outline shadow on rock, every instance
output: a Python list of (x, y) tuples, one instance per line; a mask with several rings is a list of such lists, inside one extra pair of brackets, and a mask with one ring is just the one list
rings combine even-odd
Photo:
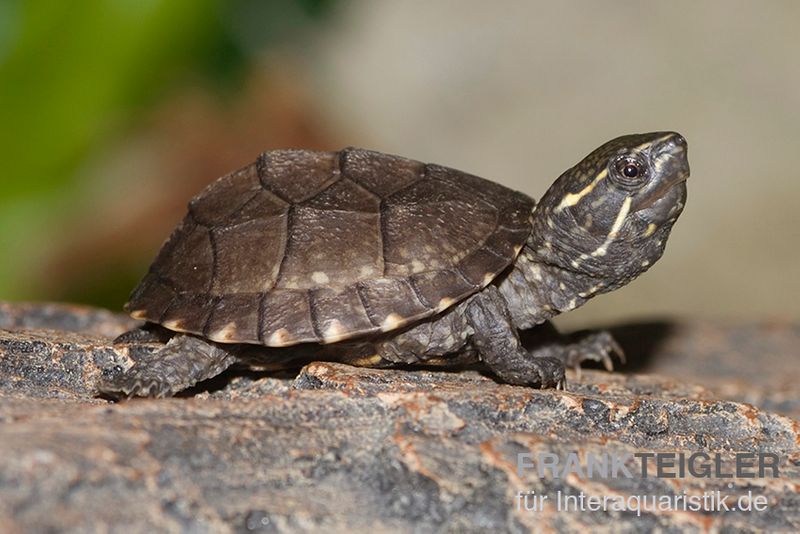
[(667, 321), (652, 321), (620, 325), (607, 328), (624, 350), (627, 362), (620, 370), (627, 372), (643, 372), (648, 370), (659, 356), (663, 354), (662, 349), (666, 341), (676, 333), (677, 327), (674, 323)]

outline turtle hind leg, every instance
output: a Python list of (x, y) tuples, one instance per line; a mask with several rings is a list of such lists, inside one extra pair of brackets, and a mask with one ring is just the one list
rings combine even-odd
[(169, 330), (157, 324), (148, 322), (139, 327), (128, 331), (116, 337), (112, 342), (113, 345), (132, 343), (167, 343), (171, 338), (175, 336), (175, 332)]
[(472, 343), (477, 350), (482, 361), (501, 379), (509, 384), (535, 386), (543, 388), (553, 387), (565, 389), (565, 363), (561, 358), (549, 355), (533, 356), (523, 347), (506, 306), (505, 301), (494, 286), (489, 286), (483, 291), (475, 295), (466, 307), (467, 319), (473, 330)]
[(100, 393), (116, 398), (147, 397), (168, 397), (199, 382), (218, 375), (236, 361), (236, 357), (229, 351), (220, 346), (189, 335), (175, 335), (164, 347), (140, 359), (126, 372), (110, 380), (103, 382), (98, 389)]

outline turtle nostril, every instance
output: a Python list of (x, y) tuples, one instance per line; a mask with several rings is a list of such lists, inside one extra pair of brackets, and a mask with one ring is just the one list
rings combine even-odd
[(687, 146), (687, 142), (683, 136), (679, 134), (676, 134), (673, 138), (672, 140), (674, 144), (678, 147), (685, 149)]
[(685, 138), (681, 135), (677, 133), (672, 133), (672, 134), (664, 138), (658, 144), (656, 148), (656, 153), (660, 155), (664, 154), (665, 155), (669, 154), (675, 156), (686, 153), (687, 151), (688, 144)]

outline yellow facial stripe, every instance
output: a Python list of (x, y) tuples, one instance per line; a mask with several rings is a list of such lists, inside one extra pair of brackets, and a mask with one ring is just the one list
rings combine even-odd
[(605, 255), (608, 247), (617, 236), (630, 210), (632, 199), (632, 197), (628, 196), (624, 200), (611, 229), (604, 242), (595, 251), (590, 254), (594, 257)]
[(556, 214), (567, 207), (573, 206), (579, 202), (584, 197), (590, 193), (598, 183), (608, 175), (608, 169), (604, 169), (583, 189), (576, 193), (568, 193), (554, 210)]

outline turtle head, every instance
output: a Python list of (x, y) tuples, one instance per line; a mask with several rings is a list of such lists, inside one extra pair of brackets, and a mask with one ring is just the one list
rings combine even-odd
[(671, 228), (683, 209), (686, 198), (686, 180), (689, 175), (686, 140), (679, 134), (672, 131), (623, 136), (607, 142), (559, 177), (544, 196), (534, 212), (532, 237), (534, 254), (547, 263), (588, 275), (599, 283), (598, 293), (611, 290), (628, 282), (646, 270), (661, 257)]

